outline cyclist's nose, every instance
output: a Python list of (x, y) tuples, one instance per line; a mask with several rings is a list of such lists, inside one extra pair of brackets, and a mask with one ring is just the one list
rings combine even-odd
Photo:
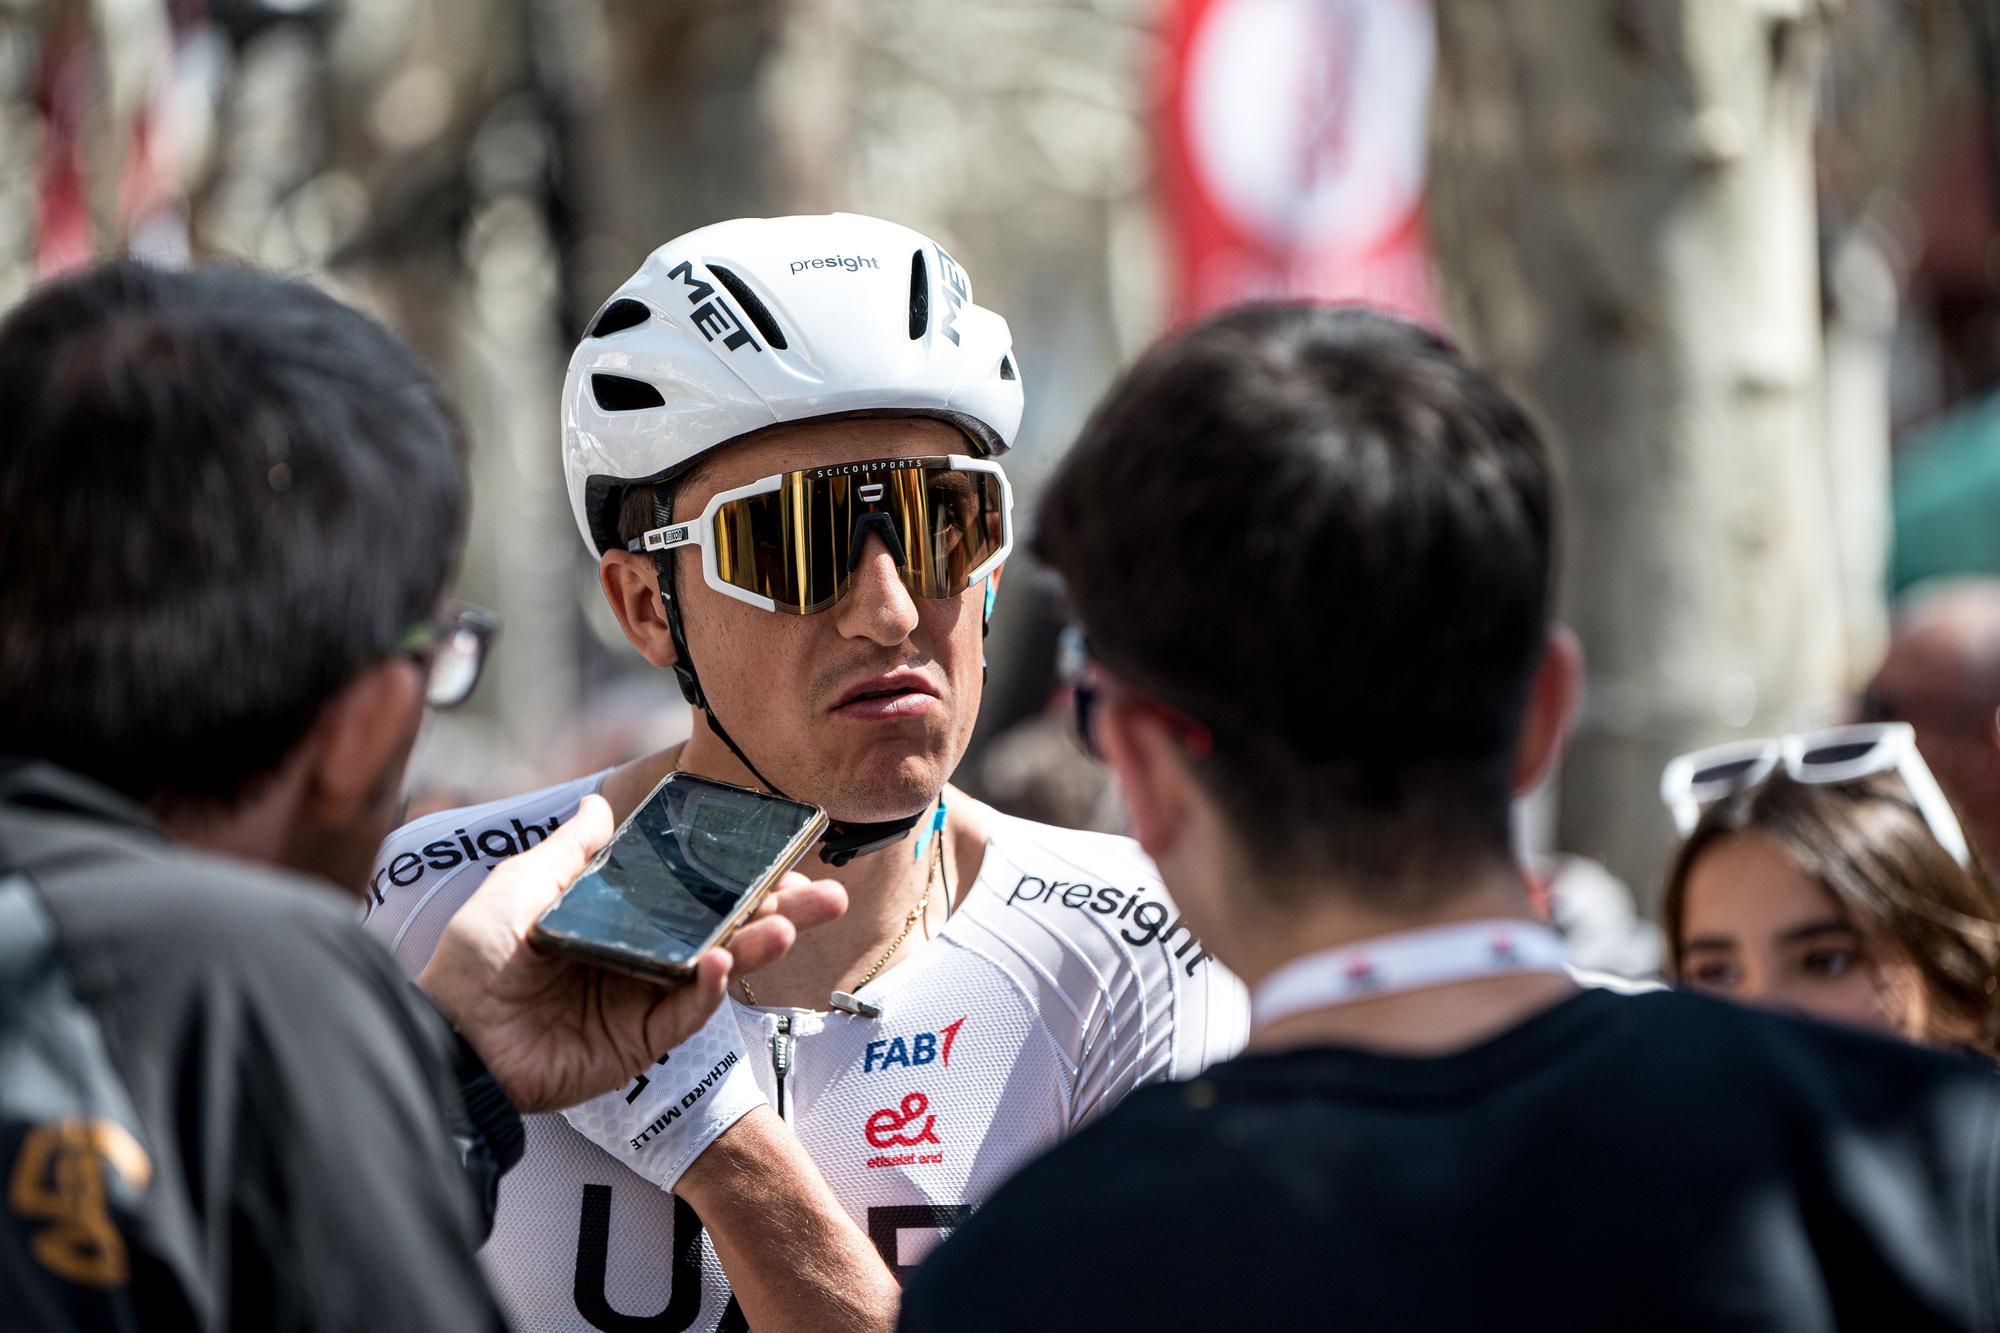
[(901, 569), (886, 544), (873, 532), (866, 538), (845, 593), (835, 609), (837, 627), (845, 637), (866, 638), (886, 647), (905, 643), (920, 621), (914, 598), (902, 580)]

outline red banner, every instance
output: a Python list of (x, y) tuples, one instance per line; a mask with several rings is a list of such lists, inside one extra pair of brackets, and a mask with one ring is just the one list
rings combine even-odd
[(1173, 267), (1173, 315), (1181, 321), (1245, 299), (1290, 296), (1366, 301), (1433, 324), (1439, 318), (1422, 222), (1422, 197), (1435, 38), (1430, 0), (1168, 0), (1162, 29), (1168, 51), (1162, 107), (1160, 181)]

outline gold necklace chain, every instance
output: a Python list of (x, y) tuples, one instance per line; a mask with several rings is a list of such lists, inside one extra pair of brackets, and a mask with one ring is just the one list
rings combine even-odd
[[(849, 993), (858, 992), (878, 975), (909, 937), (919, 920), (925, 916), (940, 869), (943, 855), (944, 831), (939, 829), (935, 831), (936, 847), (927, 873), (925, 887), (917, 903), (906, 915), (905, 923), (895, 939)], [(759, 1003), (746, 977), (738, 979), (746, 1002), (754, 1007)]]

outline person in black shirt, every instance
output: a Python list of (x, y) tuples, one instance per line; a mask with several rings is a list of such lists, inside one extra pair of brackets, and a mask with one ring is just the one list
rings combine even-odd
[[(427, 698), (445, 704), (472, 688), (484, 622), (439, 604), (460, 540), (465, 495), (457, 427), (436, 385), (380, 326), (308, 286), (243, 270), (160, 271), (119, 262), (47, 286), (0, 321), (0, 907), (0, 1328), (474, 1330), (502, 1322), (475, 1259), (501, 1173), (521, 1152), (520, 1110), (554, 1110), (622, 1085), (701, 1025), (718, 1004), (733, 959), (718, 950), (674, 993), (544, 958), (525, 946), (526, 929), (611, 834), (608, 808), (594, 800), (532, 850), (503, 864), (452, 920), (417, 989), (358, 924), (354, 910), (371, 854), (393, 821), (403, 769)], [(731, 948), (745, 969), (782, 955), (794, 928), (838, 911), (839, 890), (798, 881)]]
[(1529, 418), (1500, 388), (1426, 331), (1364, 310), (1276, 304), (1227, 312), (1157, 347), (1110, 393), (1049, 486), (1037, 550), (1067, 583), (1079, 628), (1066, 653), (1083, 733), (1115, 770), (1137, 834), (1200, 937), (1254, 992), (1250, 1051), (1185, 1084), (1144, 1088), (1004, 1186), (919, 1268), (905, 1290), (905, 1330), (1176, 1328), (1610, 1329), (1995, 1329), (2000, 1316), (2000, 1077), (1979, 1062), (1694, 995), (1580, 990), (1566, 972), (1561, 942), (1535, 919), (1509, 843), (1509, 801), (1552, 763), (1577, 692), (1581, 652), (1548, 612), (1554, 504), (1545, 447)]

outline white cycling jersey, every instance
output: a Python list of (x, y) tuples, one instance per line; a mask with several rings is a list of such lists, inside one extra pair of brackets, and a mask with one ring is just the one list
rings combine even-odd
[[(1210, 957), (1171, 905), (1150, 862), (1129, 839), (1052, 828), (981, 809), (990, 837), (975, 881), (937, 936), (865, 988), (880, 1018), (731, 1004), (743, 1034), (743, 1058), (816, 1162), (837, 1197), (900, 1275), (1021, 1165), (1145, 1082), (1187, 1076), (1240, 1050), (1247, 1034), (1248, 1000), (1239, 982)], [(652, 1184), (554, 1115), (528, 1116), (526, 1156), (503, 1181), (494, 1231), (481, 1256), (516, 1328), (531, 1333), (565, 1330), (726, 1330), (746, 1327), (707, 1237), (690, 1207)], [(423, 818), (386, 841), (370, 885), (367, 922), (414, 976), (429, 957), (448, 918), (499, 860), (548, 836), (606, 776), (601, 774), (518, 797)], [(701, 1079), (670, 1059), (647, 1077)], [(790, 1053), (781, 1089), (774, 1054)]]

